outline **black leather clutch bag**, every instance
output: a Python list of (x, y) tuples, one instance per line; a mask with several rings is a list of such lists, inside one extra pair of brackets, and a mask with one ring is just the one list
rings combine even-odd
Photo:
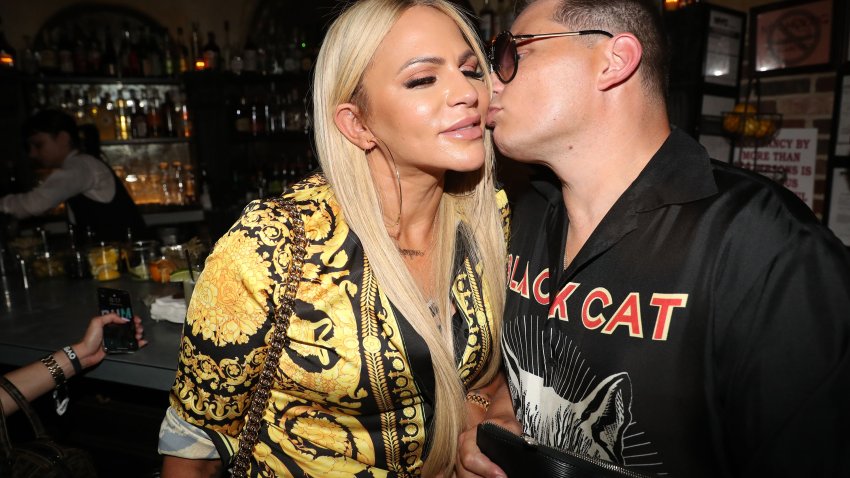
[(595, 458), (583, 456), (539, 444), (533, 438), (526, 436), (519, 436), (497, 425), (490, 423), (483, 423), (478, 426), (477, 435), (477, 444), (480, 450), (506, 473), (509, 478), (522, 478), (526, 477), (543, 478), (621, 478), (625, 477), (642, 478), (646, 476), (610, 462)]

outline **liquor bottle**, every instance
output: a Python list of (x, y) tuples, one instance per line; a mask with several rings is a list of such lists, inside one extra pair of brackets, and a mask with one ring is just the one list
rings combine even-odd
[(74, 72), (78, 75), (84, 75), (88, 73), (88, 63), (87, 58), (88, 54), (87, 45), (87, 40), (78, 25), (74, 30), (72, 59)]
[(67, 260), (66, 271), (69, 277), (73, 279), (82, 279), (91, 278), (90, 268), (87, 263), (87, 252), (84, 248), (79, 246), (75, 231), (73, 224), (68, 223), (68, 237), (70, 249)]
[(187, 138), (191, 137), (193, 134), (193, 128), (188, 108), (186, 101), (185, 94), (181, 93), (179, 105), (178, 103), (175, 108), (179, 112), (180, 118), (180, 136)]
[(49, 75), (57, 73), (59, 68), (58, 55), (54, 45), (52, 31), (46, 28), (43, 32), (43, 45), (39, 53), (40, 69), (42, 73)]
[(299, 46), (302, 52), (301, 59), (301, 71), (305, 73), (309, 72), (312, 68), (313, 64), (313, 58), (311, 49), (308, 45), (307, 35), (306, 31), (303, 31)]
[(105, 93), (100, 102), (100, 107), (98, 110), (96, 118), (96, 122), (101, 140), (106, 141), (114, 141), (116, 138), (116, 115), (115, 106), (111, 99), (109, 94)]
[(95, 34), (91, 34), (86, 45), (86, 61), (87, 71), (95, 75), (101, 74), (102, 70), (102, 49), (101, 44), (103, 43), (99, 37), (103, 35), (103, 30), (99, 30), (95, 36)]
[(188, 48), (185, 43), (183, 37), (183, 31), (182, 27), (177, 27), (177, 37), (175, 47), (175, 54), (177, 61), (177, 69), (181, 74), (191, 69), (190, 57)]
[(83, 113), (81, 121), (82, 124), (90, 124), (97, 127), (97, 118), (100, 106), (99, 105), (99, 99), (97, 93), (97, 88), (92, 84), (85, 93)]
[(160, 186), (159, 191), (159, 196), (157, 202), (160, 204), (168, 205), (172, 204), (173, 185), (168, 173), (168, 163), (164, 161), (158, 163), (158, 174)]
[(0, 68), (15, 69), (17, 57), (15, 51), (7, 41), (3, 29), (2, 18), (0, 18)]
[(271, 166), (271, 170), (270, 177), (267, 187), (267, 191), (269, 196), (275, 196), (281, 194), (283, 191), (284, 186), (280, 169), (280, 162), (277, 162)]
[(208, 70), (219, 70), (220, 49), (216, 42), (214, 32), (210, 31), (208, 33), (208, 42), (204, 45), (202, 54), (204, 63), (204, 68)]
[(120, 59), (121, 66), (120, 71), (122, 76), (127, 77), (138, 77), (141, 73), (141, 68), (139, 54), (137, 46), (133, 40), (129, 27), (126, 23), (123, 30)]
[(194, 204), (196, 201), (196, 180), (191, 162), (185, 165), (183, 173), (184, 179), (184, 185), (183, 204)]
[(178, 134), (178, 120), (177, 113), (175, 110), (175, 105), (171, 97), (170, 92), (166, 92), (161, 107), (161, 117), (163, 136), (172, 137), (176, 137)]
[(131, 122), (130, 115), (126, 107), (127, 103), (122, 90), (118, 90), (116, 101), (116, 112), (115, 116), (116, 130), (116, 138), (120, 140), (128, 140), (131, 136)]
[(496, 33), (494, 31), (494, 19), (495, 13), (490, 4), (489, 0), (484, 0), (484, 4), (479, 14), (479, 29), (481, 36), (485, 43), (488, 43)]
[(60, 35), (60, 40), (58, 50), (59, 71), (61, 74), (70, 75), (74, 73), (74, 68), (73, 53), (74, 47), (69, 34), (64, 29)]
[(137, 49), (139, 57), (140, 70), (141, 76), (146, 77), (156, 76), (154, 70), (154, 66), (155, 60), (150, 41), (150, 36), (149, 27), (146, 26), (139, 36), (139, 40), (137, 44)]
[(182, 163), (181, 161), (176, 160), (171, 163), (169, 173), (171, 188), (171, 204), (176, 205), (181, 205), (185, 203), (185, 181)]
[(201, 51), (200, 46), (198, 30), (198, 25), (195, 21), (192, 25), (191, 42), (191, 56), (193, 65), (192, 66), (192, 70), (203, 70), (206, 66), (203, 60)]
[(150, 69), (150, 76), (159, 77), (163, 76), (164, 72), (164, 54), (157, 35), (151, 33), (149, 27), (146, 27), (147, 52), (148, 60), (151, 66)]
[(169, 77), (175, 76), (180, 66), (175, 64), (175, 60), (174, 49), (171, 43), (170, 35), (167, 29), (166, 29), (163, 35), (163, 46), (162, 50), (163, 60), (163, 73)]
[(254, 72), (258, 71), (258, 49), (251, 36), (249, 36), (244, 46), (242, 55), (243, 63), (243, 70), (246, 72)]
[(210, 189), (209, 184), (207, 177), (206, 169), (201, 169), (201, 193), (199, 201), (203, 210), (208, 211), (212, 211), (212, 205), (211, 196), (209, 190)]
[(250, 105), (250, 131), (253, 137), (265, 135), (266, 129), (266, 125), (265, 110), (258, 96)]
[(293, 88), (290, 92), (287, 98), (286, 115), (286, 130), (296, 132), (303, 130), (304, 125), (302, 113), (301, 102), (299, 97), (299, 93), (297, 89)]
[(82, 87), (77, 92), (75, 99), (76, 103), (75, 116), (78, 126), (88, 123), (94, 123), (90, 121), (89, 112), (90, 105), (87, 93)]
[(20, 67), (27, 75), (34, 75), (38, 73), (39, 65), (39, 58), (32, 45), (32, 38), (28, 35), (24, 35), (23, 37), (25, 48), (20, 60)]
[(230, 39), (229, 25), (229, 21), (224, 21), (224, 43), (222, 48), (220, 60), (219, 65), (219, 69), (224, 70), (228, 70), (231, 68), (232, 56), (232, 47)]
[(105, 31), (104, 42), (104, 51), (102, 57), (102, 68), (101, 70), (104, 75), (111, 77), (117, 76), (119, 72), (119, 59), (115, 49), (114, 42), (115, 40), (111, 33), (111, 29), (107, 26)]
[[(135, 98), (135, 91), (130, 89), (131, 99), (134, 100), (131, 106), (131, 129), (133, 138), (147, 138), (149, 135), (149, 126), (147, 122), (147, 115), (146, 110), (147, 106), (147, 102), (140, 99)], [(145, 95), (143, 91), (141, 95)]]
[(282, 112), (282, 107), (280, 95), (276, 91), (275, 83), (271, 83), (270, 87), (269, 98), (266, 104), (267, 108), (266, 113), (268, 132), (270, 135), (278, 134), (284, 131), (284, 124)]
[(297, 28), (293, 27), (291, 31), (291, 38), (287, 46), (286, 57), (284, 61), (284, 70), (288, 73), (292, 73), (300, 69), (300, 59), (299, 55), (300, 51), (297, 44), (298, 40), (297, 33)]
[(250, 134), (251, 130), (250, 109), (245, 96), (243, 95), (238, 101), (234, 113), (234, 129), (238, 135), (246, 135)]
[(159, 96), (157, 91), (153, 89), (153, 93), (146, 106), (147, 110), (147, 121), (149, 137), (156, 138), (163, 136), (165, 136), (163, 126)]

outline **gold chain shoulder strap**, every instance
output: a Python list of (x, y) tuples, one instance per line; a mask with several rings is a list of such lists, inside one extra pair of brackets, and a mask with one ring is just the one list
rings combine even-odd
[(261, 418), (269, 400), (271, 388), (283, 349), (290, 342), (286, 332), (295, 309), (295, 298), (301, 278), (307, 243), (303, 223), (293, 200), (275, 199), (275, 203), (287, 213), (291, 223), (292, 258), (288, 270), (283, 299), (275, 311), (272, 335), (257, 387), (252, 395), (245, 423), (241, 433), (238, 450), (231, 473), (233, 477), (242, 478), (246, 476), (251, 455), (259, 437)]

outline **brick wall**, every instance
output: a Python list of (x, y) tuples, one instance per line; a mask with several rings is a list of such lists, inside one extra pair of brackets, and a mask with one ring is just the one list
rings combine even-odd
[[(783, 114), (783, 126), (790, 128), (817, 128), (818, 132), (817, 157), (813, 207), (815, 214), (821, 219), (824, 207), (826, 185), (827, 163), (832, 123), (836, 77), (835, 72), (795, 75), (761, 78), (761, 109), (765, 112), (774, 112)], [(742, 78), (742, 97), (746, 92), (747, 80)]]

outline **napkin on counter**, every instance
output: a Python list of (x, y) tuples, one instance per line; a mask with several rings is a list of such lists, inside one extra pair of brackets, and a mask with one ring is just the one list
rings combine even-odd
[(164, 320), (175, 323), (184, 323), (186, 316), (187, 309), (186, 302), (183, 297), (177, 298), (173, 296), (157, 297), (150, 307), (151, 318), (157, 321)]

